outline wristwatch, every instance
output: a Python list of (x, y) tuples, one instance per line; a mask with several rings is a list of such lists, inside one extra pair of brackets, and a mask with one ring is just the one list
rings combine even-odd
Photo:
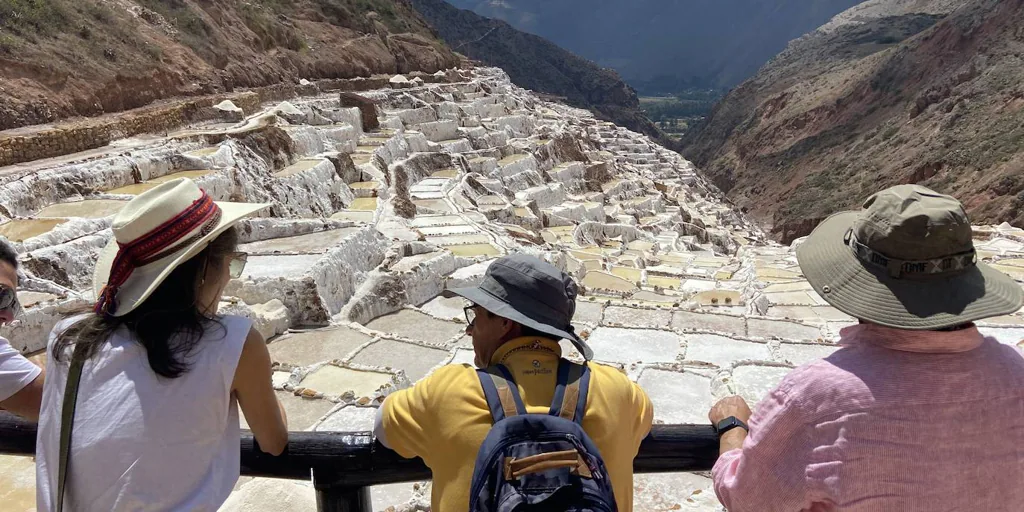
[(714, 428), (719, 437), (720, 437), (727, 432), (737, 427), (741, 427), (749, 433), (749, 428), (745, 423), (734, 416), (731, 416), (724, 419), (714, 426)]

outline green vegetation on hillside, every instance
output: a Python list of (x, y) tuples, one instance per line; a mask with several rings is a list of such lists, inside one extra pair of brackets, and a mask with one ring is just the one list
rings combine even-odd
[(662, 131), (677, 137), (685, 133), (693, 125), (706, 117), (719, 99), (724, 95), (724, 91), (715, 89), (689, 89), (670, 96), (649, 96), (640, 98), (640, 106), (642, 110)]

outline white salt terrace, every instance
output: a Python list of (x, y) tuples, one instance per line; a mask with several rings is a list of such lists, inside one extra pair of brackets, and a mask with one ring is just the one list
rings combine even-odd
[[(273, 203), (273, 208), (241, 224), (242, 250), (252, 254), (243, 276), (229, 284), (221, 312), (249, 316), (268, 341), (275, 368), (274, 383), (294, 430), (371, 430), (375, 409), (389, 392), (411, 385), (446, 363), (471, 364), (473, 355), (465, 330), (461, 299), (441, 299), (442, 288), (477, 283), (494, 257), (513, 252), (531, 253), (567, 270), (581, 285), (574, 325), (590, 341), (598, 361), (617, 367), (648, 390), (658, 423), (705, 423), (708, 408), (718, 398), (737, 393), (756, 403), (793, 367), (835, 352), (839, 330), (855, 321), (827, 305), (803, 279), (791, 248), (769, 243), (761, 231), (721, 201), (721, 194), (681, 157), (638, 134), (598, 120), (587, 112), (538, 100), (533, 94), (513, 86), (500, 70), (449, 71), (453, 81), (363, 92), (376, 103), (381, 130), (364, 134), (358, 109), (341, 108), (335, 95), (301, 98), (247, 113), (246, 120), (225, 130), (219, 122), (191, 127), (178, 137), (97, 152), (76, 164), (53, 164), (0, 187), (0, 234), (14, 243), (24, 264), (24, 318), (0, 332), (28, 354), (39, 351), (61, 310), (92, 300), (90, 278), (96, 256), (110, 238), (110, 218), (132, 196), (175, 177), (191, 177), (216, 199)], [(637, 475), (636, 510), (720, 510), (706, 474)], [(223, 510), (309, 510), (316, 508), (310, 483), (244, 477)], [(976, 227), (979, 255), (1016, 278), (1024, 281), (1024, 231), (1006, 226)], [(0, 457), (0, 499), (7, 510), (34, 509), (34, 472), (29, 458)], [(405, 483), (373, 488), (374, 510), (424, 510), (429, 504), (429, 484)], [(1020, 313), (980, 323), (984, 332), (1014, 346), (1024, 339), (1024, 317)], [(268, 131), (292, 140), (291, 154), (281, 155), (265, 144)], [(580, 358), (569, 344), (562, 343), (567, 357)]]

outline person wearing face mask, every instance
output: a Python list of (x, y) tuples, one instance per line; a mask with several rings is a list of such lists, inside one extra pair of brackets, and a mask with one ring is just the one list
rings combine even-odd
[(216, 314), (225, 285), (242, 272), (247, 255), (237, 252), (237, 221), (270, 205), (215, 202), (191, 180), (178, 178), (138, 195), (112, 219), (113, 239), (97, 260), (94, 276), (95, 303), (89, 311), (59, 322), (51, 334), (37, 445), (37, 505), (40, 510), (108, 511), (115, 510), (216, 510), (229, 496), (240, 474), (239, 406), (263, 452), (279, 455), (287, 445), (287, 418), (271, 387), (271, 360), (264, 340), (245, 317)]
[[(34, 421), (38, 418), (43, 390), (44, 374), (42, 369), (27, 359), (17, 350), (12, 347), (8, 340), (0, 337), (0, 408)], [(14, 320), (21, 309), (17, 295), (17, 289), (19, 282), (17, 253), (6, 241), (0, 241), (0, 324), (7, 324)]]

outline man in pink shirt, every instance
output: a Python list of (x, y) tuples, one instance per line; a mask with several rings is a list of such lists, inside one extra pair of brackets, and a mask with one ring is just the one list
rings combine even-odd
[(1016, 312), (1024, 303), (1024, 293), (1015, 281), (977, 260), (970, 223), (959, 201), (917, 185), (902, 185), (874, 194), (860, 211), (839, 213), (822, 222), (796, 252), (802, 271), (816, 292), (836, 308), (860, 320), (859, 324), (841, 330), (841, 349), (830, 356), (793, 370), (752, 412), (740, 397), (728, 397), (714, 406), (708, 415), (720, 433), (720, 457), (712, 472), (718, 498), (731, 512), (861, 511), (1024, 511), (1024, 357), (1017, 349), (980, 335), (972, 321)]

